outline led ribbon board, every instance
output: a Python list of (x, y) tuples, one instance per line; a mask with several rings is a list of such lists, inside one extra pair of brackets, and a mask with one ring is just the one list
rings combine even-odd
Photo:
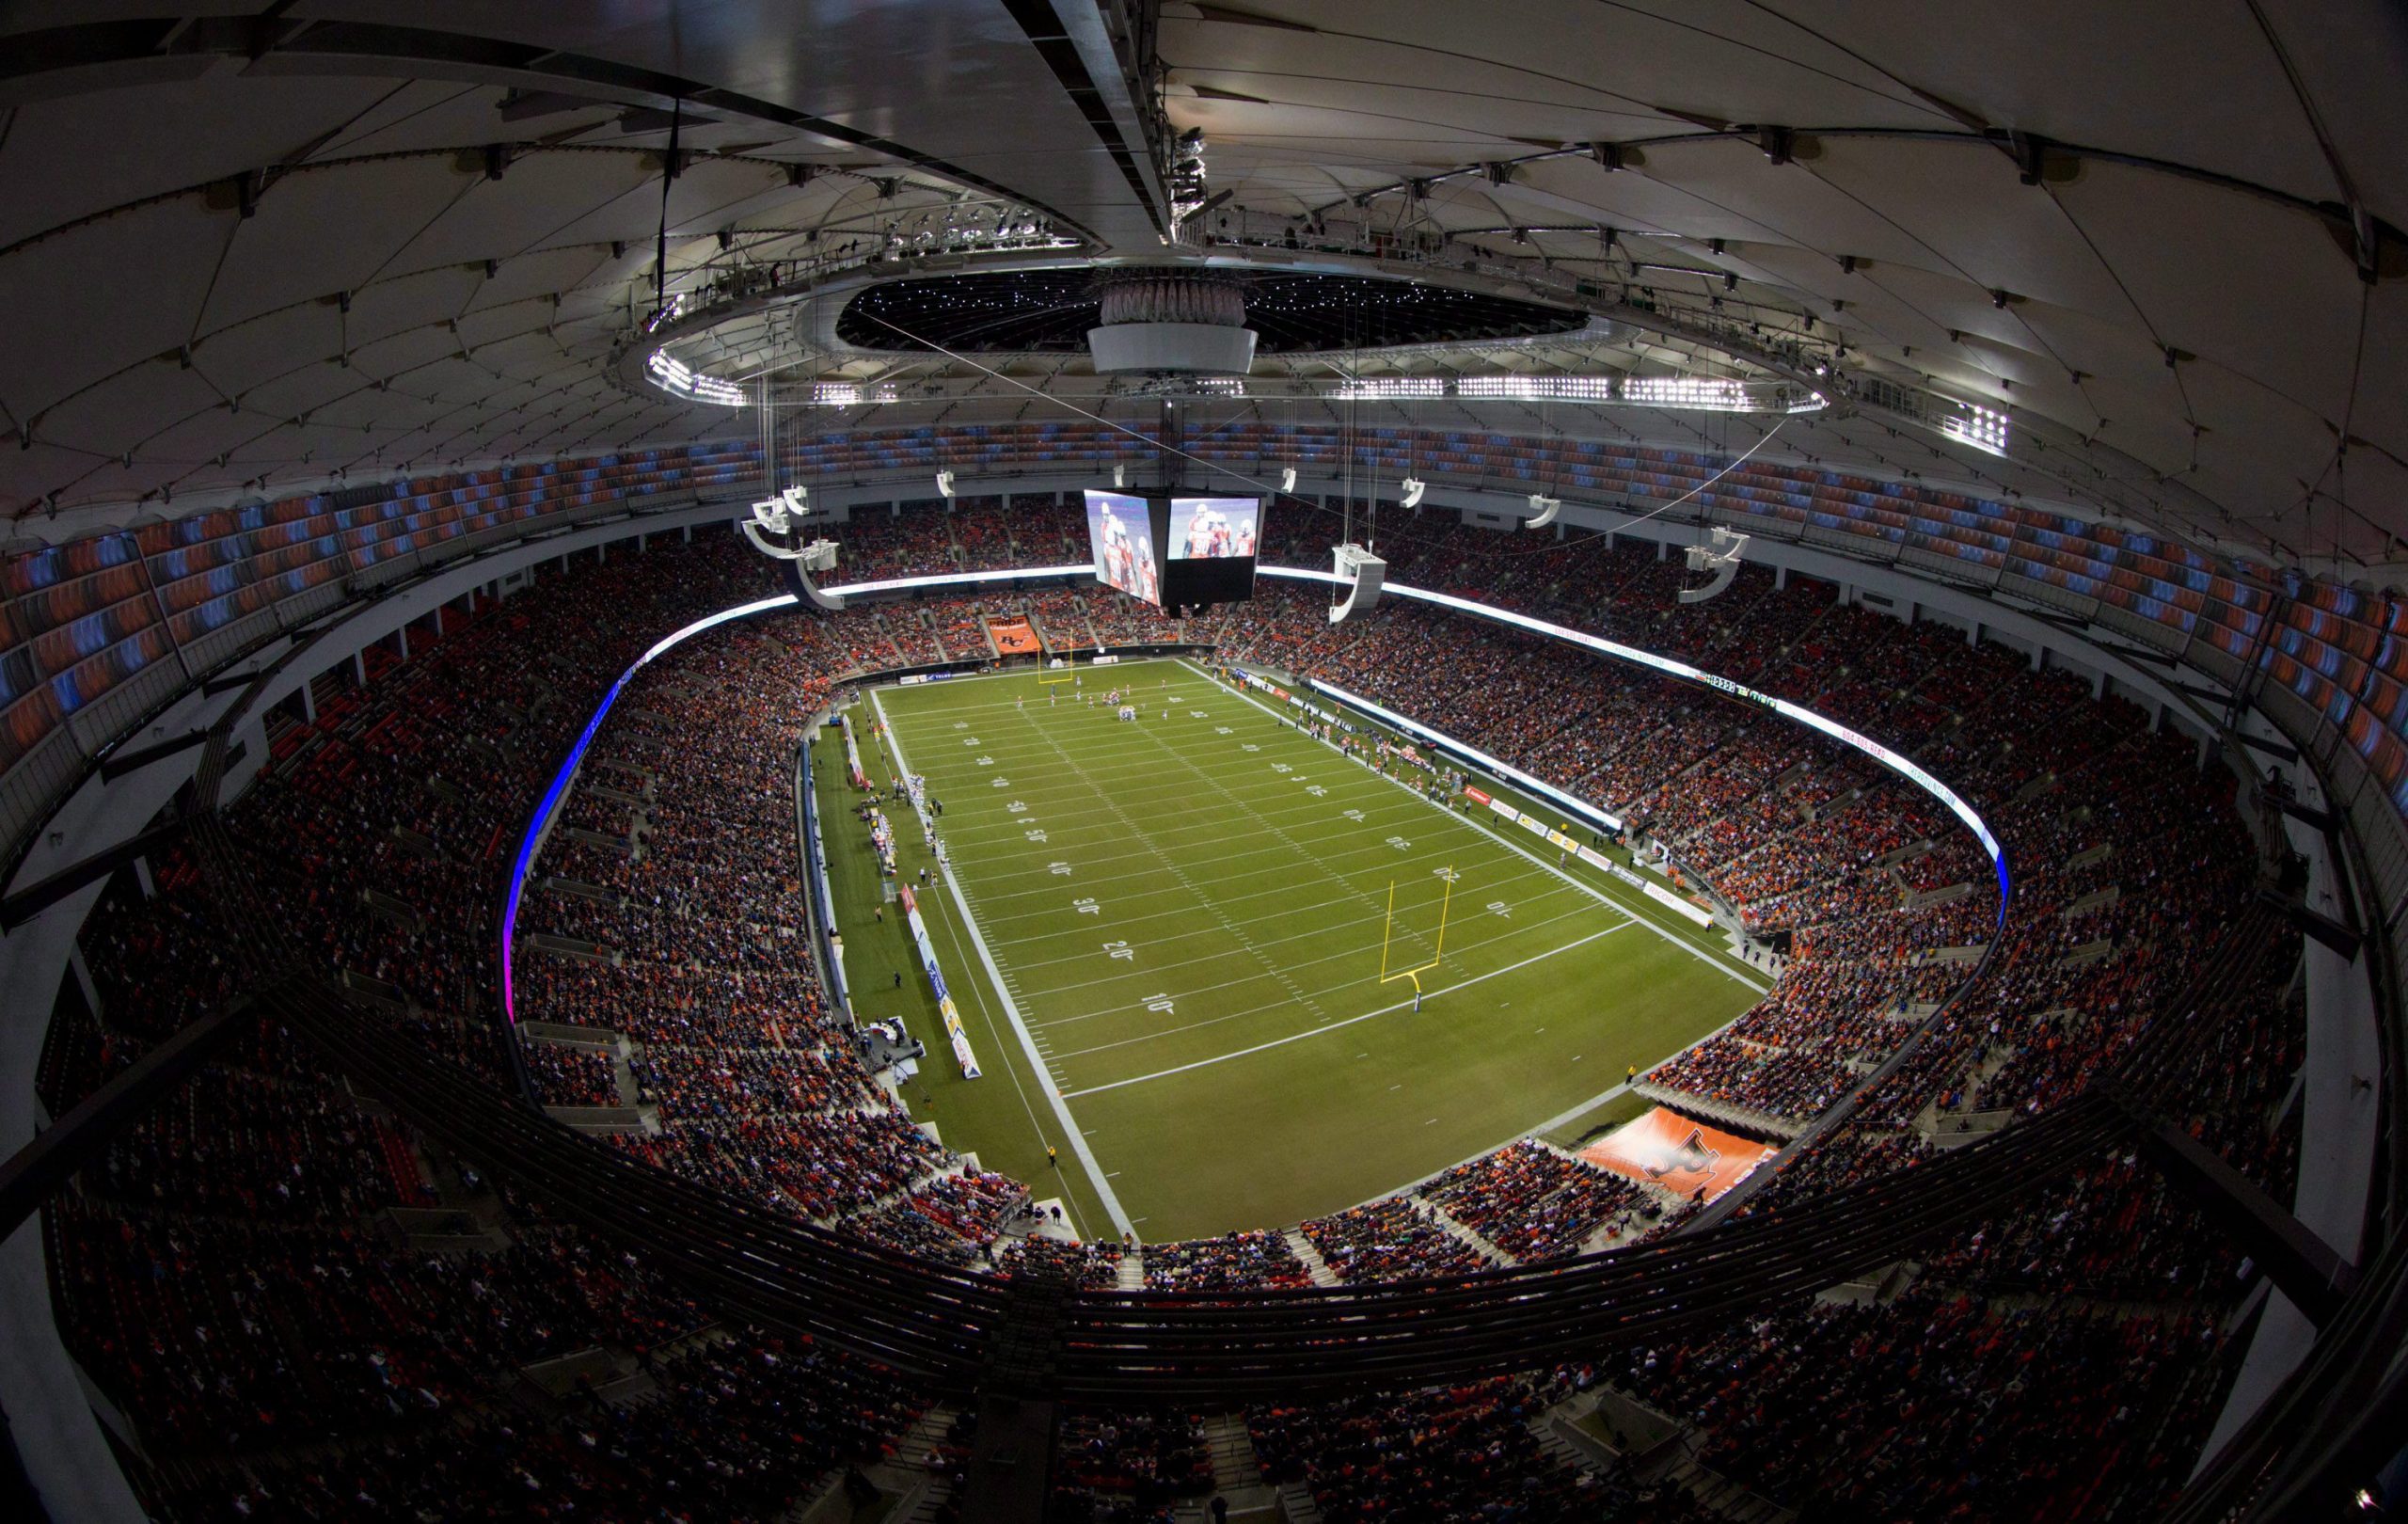
[[(1759, 705), (1861, 751), (1936, 799), (1972, 831), (1993, 863), (2001, 892), (1999, 916), (2003, 923), (2011, 881), (2002, 847), (1978, 813), (1962, 798), (1924, 769), (1878, 742), (1810, 709), (1677, 660), (1523, 614), (1450, 595), (1390, 581), (1385, 592), (1504, 624), (1714, 689), (1734, 697)], [(1332, 572), (1263, 566), (1261, 575), (1326, 583), (1341, 580)], [(1533, 791), (1568, 806), (1578, 802), (1548, 786), (1538, 785)], [(1407, 722), (1407, 728), (1436, 740), (1439, 733)], [(1509, 769), (1501, 773), (1518, 783), (1537, 782)], [(1450, 740), (1452, 749), (1468, 757), (1479, 754)], [(1603, 813), (1583, 805), (1584, 817)]]
[[(1539, 619), (1450, 595), (1389, 581), (1383, 592), (1511, 626), (1753, 702), (1867, 754), (1938, 801), (1972, 831), (1993, 863), (2001, 893), (1999, 919), (2003, 922), (2011, 881), (2002, 848), (1983, 818), (1965, 800), (1920, 766), (1872, 738), (1810, 709), (1671, 659)], [(655, 643), (617, 679), (583, 729), (530, 822), (514, 863), (502, 928), (501, 979), (505, 1015), (515, 1024), (513, 951), (516, 920), (535, 851), (603, 720), (627, 683), (643, 666), (695, 635), (734, 620), (797, 605), (799, 598), (789, 594), (736, 606), (689, 624)], [(1442, 733), (1317, 680), (1314, 686), (1404, 732), (1429, 740), (1585, 818), (1620, 830), (1621, 822), (1609, 814)], [(1092, 564), (890, 579), (823, 590), (836, 595), (978, 585), (1007, 580), (1093, 577)], [(1262, 565), (1259, 575), (1327, 584), (1345, 580), (1332, 572)]]
[(513, 959), (515, 929), (526, 882), (536, 850), (557, 812), (598, 729), (626, 685), (644, 666), (693, 636), (731, 621), (794, 605), (800, 600), (789, 594), (732, 607), (691, 623), (658, 641), (619, 676), (584, 726), (529, 823), (514, 861), (502, 925), (500, 957), (502, 998), (506, 1019), (516, 1024)]

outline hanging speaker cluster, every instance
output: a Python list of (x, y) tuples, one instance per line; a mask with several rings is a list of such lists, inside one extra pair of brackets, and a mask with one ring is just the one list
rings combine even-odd
[(1678, 602), (1687, 604), (1708, 600), (1727, 589), (1735, 577), (1749, 536), (1718, 527), (1713, 532), (1713, 546), (1690, 546), (1685, 553), (1687, 570), (1711, 572), (1711, 579), (1703, 585), (1679, 590)]
[(1335, 571), (1348, 591), (1344, 600), (1329, 608), (1329, 623), (1334, 626), (1369, 611), (1378, 603), (1385, 579), (1386, 562), (1359, 545), (1349, 543), (1334, 548)]

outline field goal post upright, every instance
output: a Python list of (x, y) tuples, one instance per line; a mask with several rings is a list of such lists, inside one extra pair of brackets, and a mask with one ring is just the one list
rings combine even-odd
[(1443, 958), (1444, 939), (1450, 907), (1452, 887), (1459, 875), (1450, 864), (1439, 873), (1443, 882), (1441, 916), (1432, 960), (1412, 968), (1390, 971), (1388, 964), (1393, 936), (1395, 880), (1390, 882), (1384, 924), (1380, 981), (1383, 985), (1402, 979), (1410, 981), (1415, 991), (1414, 1006), (1418, 1012), (1423, 992), (1418, 975), (1435, 969)]

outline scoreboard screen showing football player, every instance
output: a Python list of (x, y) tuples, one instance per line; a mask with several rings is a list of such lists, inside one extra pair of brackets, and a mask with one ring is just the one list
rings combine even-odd
[(1261, 500), (1251, 498), (1174, 496), (1168, 500), (1168, 563), (1164, 574), (1164, 602), (1170, 605), (1199, 607), (1249, 599), (1252, 595), (1262, 515)]
[(1167, 494), (1087, 489), (1085, 494), (1097, 580), (1164, 609), (1197, 609), (1251, 598), (1263, 514), (1260, 499), (1174, 496)]
[(1172, 536), (1170, 555), (1172, 560), (1255, 558), (1259, 500), (1246, 498), (1173, 498), (1172, 502)]
[(1089, 489), (1085, 493), (1091, 544), (1098, 581), (1158, 606), (1164, 601), (1159, 559), (1156, 553), (1155, 503), (1142, 495)]

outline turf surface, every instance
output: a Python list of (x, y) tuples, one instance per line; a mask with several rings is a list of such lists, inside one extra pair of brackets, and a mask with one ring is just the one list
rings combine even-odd
[[(863, 1015), (902, 1014), (931, 1052), (907, 1099), (955, 1146), (1063, 1199), (1089, 1237), (1125, 1225), (1154, 1241), (1292, 1223), (1380, 1195), (1602, 1100), (1626, 1074), (1703, 1037), (1754, 1002), (1759, 989), (1703, 936), (1527, 834), (1439, 804), (1336, 752), (1191, 663), (1157, 661), (1085, 670), (1076, 692), (1027, 672), (880, 691), (853, 714), (880, 789), (908, 762), (941, 803), (949, 872), (936, 866), (906, 805), (895, 806), (904, 880), (932, 872), (923, 909), (985, 1076), (961, 1080), (941, 1039), (933, 1004), (911, 973), (899, 913), (873, 917), (883, 893), (830, 745), (818, 771), (848, 975)], [(1104, 691), (1133, 688), (1141, 719), (1116, 721)]]

